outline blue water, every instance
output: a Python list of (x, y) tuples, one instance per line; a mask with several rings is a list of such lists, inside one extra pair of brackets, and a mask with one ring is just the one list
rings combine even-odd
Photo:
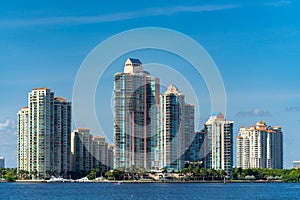
[(216, 184), (187, 183), (175, 184), (123, 184), (119, 185), (111, 183), (30, 183), (0, 183), (0, 200), (13, 199), (11, 200), (20, 199), (94, 199), (114, 199), (118, 200), (127, 199), (133, 200), (140, 199), (153, 199), (157, 200), (170, 199), (174, 200), (181, 199), (187, 200), (198, 199), (250, 199), (254, 200), (261, 199), (268, 199), (272, 200), (279, 199), (289, 200), (300, 199), (300, 184), (274, 183), (248, 183)]

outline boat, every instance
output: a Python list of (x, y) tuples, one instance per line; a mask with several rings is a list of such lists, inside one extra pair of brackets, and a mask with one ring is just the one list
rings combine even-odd
[(65, 182), (63, 178), (62, 177), (58, 177), (50, 176), (52, 177), (48, 180), (46, 181), (49, 183), (61, 182)]

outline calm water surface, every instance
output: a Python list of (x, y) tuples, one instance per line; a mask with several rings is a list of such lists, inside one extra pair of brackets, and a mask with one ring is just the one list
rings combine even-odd
[(127, 199), (133, 200), (140, 199), (153, 199), (157, 200), (164, 199), (174, 199), (172, 200), (183, 199), (187, 200), (192, 199), (250, 199), (254, 200), (259, 199), (268, 199), (272, 200), (277, 199), (282, 199), (289, 200), (300, 199), (300, 184), (274, 183), (251, 183), (213, 184), (190, 183), (174, 184), (121, 184), (121, 185), (110, 183), (29, 183), (0, 183), (0, 200), (13, 199), (18, 199), (114, 199), (118, 200)]

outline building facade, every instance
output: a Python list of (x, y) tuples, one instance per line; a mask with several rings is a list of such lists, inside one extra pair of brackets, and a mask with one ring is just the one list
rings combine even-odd
[(251, 126), (249, 129), (246, 127), (241, 127), (239, 133), (236, 140), (237, 142), (237, 155), (236, 157), (237, 167), (244, 168), (262, 168), (283, 169), (283, 135), (281, 127), (277, 126), (273, 127), (269, 126), (263, 121), (259, 121), (255, 126)]
[(156, 109), (159, 102), (159, 79), (153, 77), (147, 72), (143, 71), (142, 64), (138, 59), (129, 58), (125, 63), (124, 72), (115, 74), (114, 79), (114, 131), (115, 153), (115, 168), (129, 167), (135, 165), (150, 170), (154, 167), (155, 159), (154, 150), (156, 143), (155, 139), (157, 132), (157, 114)]
[(205, 132), (207, 137), (206, 142), (206, 153), (205, 164), (204, 166), (208, 169), (223, 170), (227, 172), (231, 172), (233, 164), (233, 126), (234, 122), (230, 121), (227, 121), (222, 113), (217, 112), (212, 114), (212, 115), (206, 123), (205, 126)]
[(160, 95), (160, 126), (158, 138), (159, 155), (160, 168), (166, 168), (170, 170), (175, 170), (177, 171), (183, 168), (185, 162), (190, 160), (190, 153), (189, 148), (191, 144), (192, 136), (194, 136), (194, 106), (189, 104), (185, 104), (185, 96), (179, 92), (179, 91), (174, 85), (170, 85), (165, 93)]
[(115, 169), (114, 162), (114, 156), (115, 158), (114, 153), (115, 145), (113, 144), (109, 144), (108, 147), (108, 157), (107, 155), (108, 159), (108, 167), (111, 169)]
[(29, 140), (30, 142), (29, 133), (29, 110), (28, 106), (24, 107), (18, 112), (18, 151), (17, 149), (18, 157), (18, 171), (23, 170), (30, 172), (30, 168), (29, 149), (30, 145)]
[(71, 102), (69, 102), (65, 99), (60, 97), (55, 97), (54, 100), (54, 130), (53, 139), (54, 145), (53, 143), (54, 149), (54, 169), (61, 174), (68, 174), (71, 170), (72, 157), (71, 156), (71, 125), (72, 121), (71, 116)]
[(203, 130), (199, 132), (195, 132), (195, 134), (193, 138), (193, 140), (191, 144), (189, 149), (190, 157), (189, 161), (193, 163), (198, 163), (204, 165), (206, 157), (206, 150), (205, 139), (206, 133), (205, 135), (205, 130)]
[(108, 145), (105, 140), (105, 137), (101, 136), (95, 136), (93, 137), (94, 147), (94, 154), (93, 152), (94, 160), (94, 167), (96, 168), (101, 166), (103, 168), (107, 170), (109, 169), (108, 158)]
[(70, 149), (71, 127), (71, 104), (64, 99), (60, 98), (54, 98), (54, 92), (47, 88), (34, 88), (28, 95), (28, 106), (21, 109), (18, 113), (18, 171), (23, 170), (27, 171), (36, 177), (41, 179), (49, 177), (51, 175), (66, 175), (70, 170), (71, 154)]
[(90, 171), (90, 170), (94, 168), (94, 164), (93, 149), (94, 151), (93, 137), (90, 133), (90, 130), (86, 128), (78, 128), (73, 131), (71, 137), (71, 147), (73, 171), (76, 172), (86, 173)]
[(113, 169), (113, 150), (114, 146), (106, 143), (105, 137), (101, 136), (93, 136), (88, 128), (77, 128), (72, 133), (71, 142), (72, 164), (72, 172), (84, 174), (88, 172), (93, 169), (100, 168), (103, 170), (108, 170)]

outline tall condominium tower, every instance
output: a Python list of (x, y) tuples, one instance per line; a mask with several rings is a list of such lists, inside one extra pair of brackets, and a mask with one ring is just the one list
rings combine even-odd
[(28, 95), (28, 106), (21, 109), (18, 114), (18, 170), (24, 170), (39, 178), (44, 178), (48, 177), (52, 174), (65, 175), (70, 171), (71, 154), (70, 153), (71, 121), (71, 104), (64, 99), (60, 98), (54, 98), (54, 94), (49, 88), (35, 88)]
[(71, 171), (78, 172), (82, 172), (86, 173), (93, 169), (94, 165), (93, 150), (94, 150), (93, 137), (90, 133), (90, 130), (86, 128), (78, 128), (73, 131), (71, 137), (71, 151), (73, 159), (72, 158), (73, 166), (73, 170)]
[(71, 161), (72, 163), (70, 151), (71, 153), (71, 125), (72, 121), (71, 116), (71, 102), (69, 102), (65, 99), (60, 97), (55, 97), (54, 100), (54, 130), (53, 139), (54, 145), (53, 143), (54, 151), (54, 168), (57, 172), (65, 174), (69, 171), (71, 171)]
[(277, 126), (273, 127), (267, 126), (266, 122), (260, 121), (255, 126), (251, 126), (249, 130), (247, 127), (241, 127), (239, 133), (236, 140), (237, 142), (237, 167), (246, 168), (266, 168), (283, 169), (283, 136), (282, 132), (281, 127)]
[(227, 171), (225, 172), (229, 172), (232, 170), (233, 162), (233, 126), (234, 122), (230, 121), (227, 121), (222, 113), (217, 112), (212, 114), (212, 115), (206, 123), (205, 126), (205, 130), (207, 138), (206, 143), (206, 151), (207, 155), (206, 156), (205, 167), (209, 169), (213, 168), (219, 170), (221, 169)]
[(185, 98), (174, 85), (170, 85), (165, 93), (160, 96), (160, 129), (158, 137), (158, 143), (160, 155), (160, 168), (164, 167), (173, 170), (180, 170), (184, 166), (184, 162), (190, 159), (189, 149), (194, 131), (194, 105), (185, 104)]
[(29, 109), (27, 105), (26, 107), (22, 108), (18, 113), (18, 152), (17, 150), (18, 156), (18, 171), (23, 170), (30, 172), (30, 167), (29, 150), (30, 146), (29, 141), (30, 141), (29, 134)]
[(157, 107), (159, 103), (159, 79), (155, 78), (148, 73), (143, 71), (142, 64), (138, 59), (128, 58), (125, 63), (124, 72), (115, 74), (114, 79), (114, 130), (115, 152), (115, 168), (125, 167), (129, 167), (133, 165), (142, 167), (148, 170), (154, 167), (154, 157), (155, 139), (157, 131)]

